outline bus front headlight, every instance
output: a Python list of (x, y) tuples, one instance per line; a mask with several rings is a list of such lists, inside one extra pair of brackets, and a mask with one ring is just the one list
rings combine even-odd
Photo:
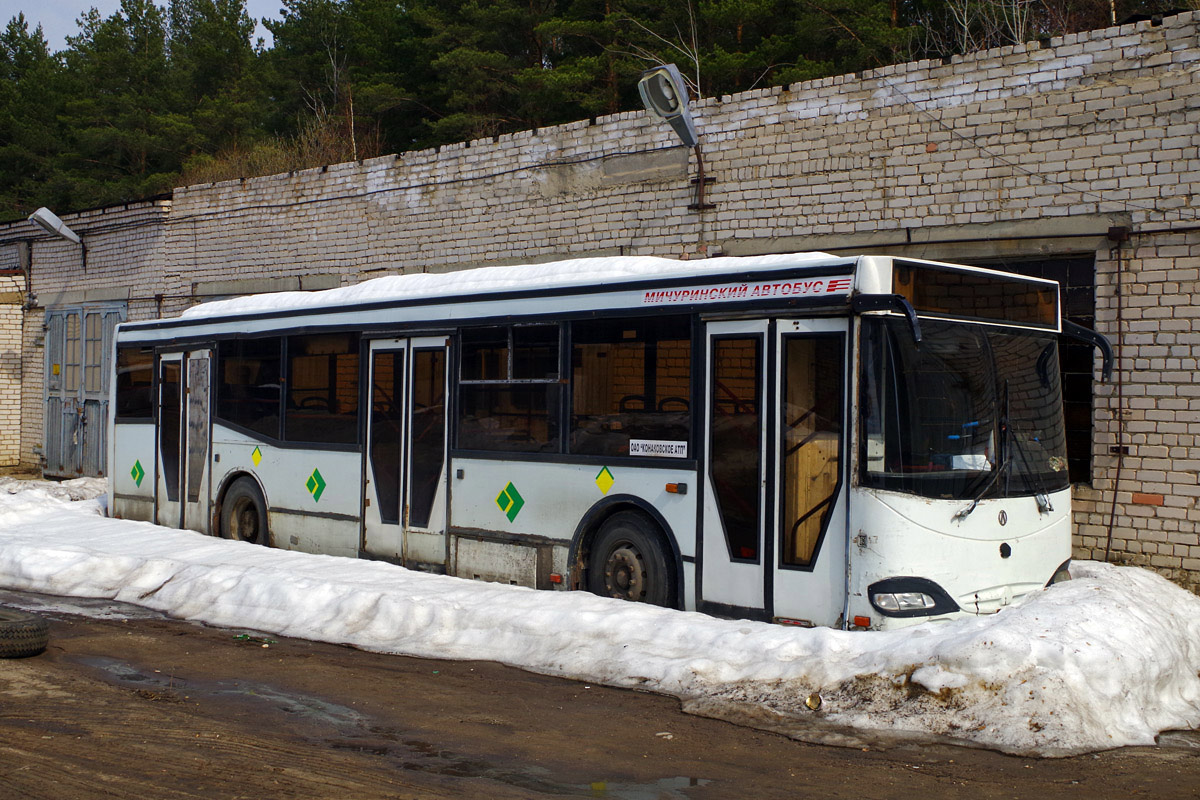
[(868, 597), (872, 605), (883, 615), (893, 617), (931, 616), (950, 613), (959, 610), (959, 606), (947, 592), (931, 580), (917, 577), (892, 577), (877, 582), (868, 586)]
[(937, 605), (931, 596), (918, 592), (878, 593), (872, 597), (872, 602), (879, 610), (887, 612), (920, 611), (933, 608)]

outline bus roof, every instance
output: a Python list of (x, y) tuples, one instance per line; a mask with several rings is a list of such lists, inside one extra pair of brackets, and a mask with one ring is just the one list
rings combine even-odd
[(643, 256), (621, 256), (575, 259), (535, 264), (483, 267), (440, 273), (403, 274), (376, 278), (354, 285), (319, 291), (293, 291), (252, 295), (208, 302), (186, 309), (179, 319), (196, 321), (216, 317), (285, 313), (370, 304), (401, 303), (408, 300), (474, 296), (517, 291), (545, 291), (549, 293), (581, 287), (732, 274), (786, 269), (851, 264), (857, 259), (815, 252), (791, 254), (682, 260)]
[[(167, 343), (264, 334), (298, 328), (371, 331), (443, 328), (509, 318), (548, 319), (606, 311), (632, 313), (681, 313), (698, 308), (757, 307), (761, 309), (847, 309), (854, 294), (883, 295), (908, 291), (919, 316), (1058, 329), (1058, 288), (1055, 282), (982, 268), (887, 256), (839, 256), (815, 252), (685, 260), (640, 256), (586, 258), (532, 264), (470, 268), (450, 272), (393, 275), (328, 290), (267, 293), (212, 301), (191, 307), (175, 318), (121, 323), (116, 330), (120, 342)], [(905, 264), (905, 275), (921, 275), (914, 287), (897, 287), (893, 280), (893, 264)], [(1036, 311), (1040, 316), (1013, 317), (1007, 306)], [(968, 279), (972, 272), (989, 283), (985, 292)]]

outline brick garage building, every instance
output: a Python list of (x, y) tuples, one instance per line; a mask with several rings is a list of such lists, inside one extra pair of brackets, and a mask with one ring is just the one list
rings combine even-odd
[(1071, 317), (1106, 334), (1118, 345), (1119, 373), (1111, 384), (1094, 384), (1090, 353), (1070, 353), (1066, 361), (1078, 556), (1118, 558), (1153, 567), (1186, 584), (1200, 585), (1200, 386), (1193, 381), (1200, 355), (1200, 74), (1200, 12), (957, 57), (947, 63), (928, 61), (703, 101), (695, 107), (714, 209), (695, 212), (691, 155), (642, 112), (283, 175), (180, 188), (168, 198), (65, 216), (88, 249), (48, 238), (26, 223), (0, 225), (0, 331), (0, 464), (48, 464), (50, 472), (70, 474), (101, 454), (102, 393), (91, 394), (111, 321), (171, 315), (203, 299), (257, 291), (324, 288), (382, 275), (620, 253), (691, 257), (796, 251), (875, 252), (1001, 266), (1060, 279)]

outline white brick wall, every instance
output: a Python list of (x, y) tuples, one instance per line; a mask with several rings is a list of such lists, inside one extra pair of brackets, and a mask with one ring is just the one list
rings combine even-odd
[(0, 274), (0, 467), (16, 466), (20, 460), (19, 435), (21, 424), (22, 347), (21, 328), (24, 276)]

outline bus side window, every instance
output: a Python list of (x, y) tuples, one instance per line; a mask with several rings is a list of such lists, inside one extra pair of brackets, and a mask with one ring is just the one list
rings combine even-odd
[(559, 325), (527, 325), (468, 328), (461, 332), (461, 347), (457, 447), (461, 449), (489, 451), (558, 453), (560, 440), (559, 421), (563, 390), (559, 378)]
[(358, 434), (359, 354), (359, 338), (357, 334), (336, 333), (288, 337), (287, 346), (288, 370), (287, 374), (284, 428), (284, 437), (286, 441), (340, 444), (356, 444)]
[(572, 384), (570, 453), (612, 456), (628, 455), (630, 439), (689, 442), (691, 427), (691, 329), (688, 317), (596, 320), (572, 324)]
[(116, 403), (115, 416), (117, 420), (128, 420), (132, 419), (149, 420), (153, 417), (153, 375), (154, 355), (152, 347), (119, 347), (117, 353), (116, 378)]
[(252, 338), (221, 341), (218, 346), (217, 388), (216, 418), (272, 438), (280, 437), (281, 337)]

